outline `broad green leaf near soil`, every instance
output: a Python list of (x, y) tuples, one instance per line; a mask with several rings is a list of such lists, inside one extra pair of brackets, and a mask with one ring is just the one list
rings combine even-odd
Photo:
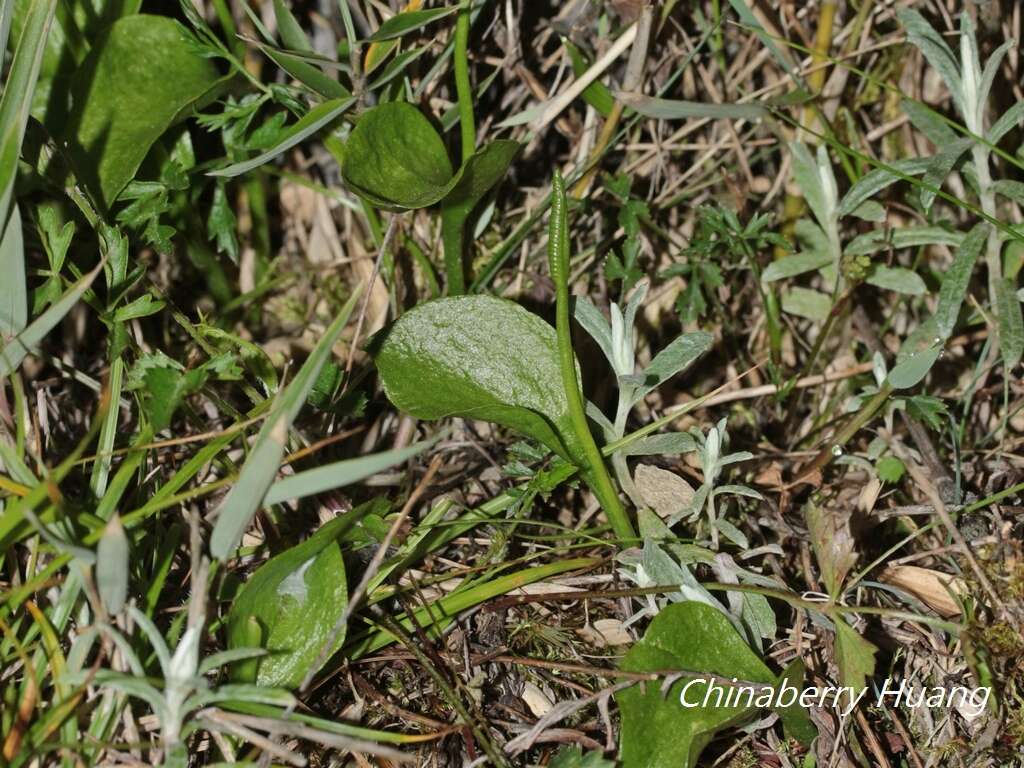
[(432, 420), (453, 416), (495, 422), (534, 438), (559, 455), (583, 467), (587, 462), (574, 436), (567, 400), (562, 388), (555, 330), (547, 322), (511, 301), (488, 296), (462, 296), (429, 301), (406, 313), (390, 328), (375, 358), (388, 399), (398, 408), (418, 418)]
[[(744, 706), (683, 707), (680, 701), (681, 690), (693, 679), (687, 675), (674, 683), (663, 693), (658, 682), (647, 682), (645, 688), (638, 684), (616, 694), (622, 717), (620, 756), (624, 768), (694, 768), (701, 752), (719, 731), (753, 716), (757, 709)], [(711, 606), (694, 601), (668, 605), (654, 619), (642, 639), (633, 646), (623, 660), (622, 669), (633, 672), (683, 670), (753, 683), (775, 685), (777, 679), (740, 636), (722, 613)], [(703, 683), (693, 683), (687, 691), (687, 701), (701, 702), (708, 687)]]
[[(271, 558), (254, 572), (231, 605), (227, 625), (228, 648), (250, 648), (255, 635), (259, 635), (260, 645), (269, 655), (235, 673), (245, 676), (255, 665), (255, 682), (262, 686), (296, 688), (317, 660), (348, 600), (346, 574), (337, 539), (358, 515), (354, 509), (346, 515), (331, 520), (305, 541)], [(335, 641), (332, 652), (342, 645), (345, 632), (341, 631)], [(258, 623), (259, 631), (254, 633), (253, 619)]]
[(445, 197), (458, 181), (440, 135), (417, 107), (406, 103), (390, 102), (371, 108), (361, 115), (346, 144), (342, 173), (346, 182), (373, 204), (394, 208), (415, 209), (433, 205)]
[(72, 109), (67, 136), (78, 175), (104, 208), (109, 208), (122, 190), (132, 180), (151, 147), (170, 126), (187, 116), (212, 96), (221, 79), (211, 60), (198, 54), (184, 27), (169, 17), (140, 14), (119, 19), (97, 39), (74, 79)]
[(517, 141), (499, 140), (486, 145), (469, 158), (457, 183), (445, 197), (441, 206), (442, 236), (450, 294), (462, 294), (465, 286), (464, 263), (467, 223), (471, 213), (489, 191), (504, 175), (521, 146)]

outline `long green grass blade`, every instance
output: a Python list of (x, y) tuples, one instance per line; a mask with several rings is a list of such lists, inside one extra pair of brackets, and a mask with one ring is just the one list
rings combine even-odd
[(210, 543), (211, 553), (220, 560), (226, 559), (237, 547), (245, 530), (263, 502), (281, 463), (287, 440), (288, 431), (310, 392), (322, 367), (327, 361), (332, 348), (348, 321), (361, 291), (357, 290), (352, 295), (318, 343), (294, 379), (279, 396), (260, 432), (236, 483), (219, 509)]

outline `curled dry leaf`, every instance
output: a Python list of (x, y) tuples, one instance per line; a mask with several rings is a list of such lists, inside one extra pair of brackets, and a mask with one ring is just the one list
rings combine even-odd
[(598, 619), (588, 626), (578, 629), (576, 633), (587, 642), (599, 648), (628, 645), (634, 641), (621, 620), (613, 618)]
[(634, 474), (634, 481), (642, 499), (661, 519), (668, 519), (686, 510), (693, 504), (694, 490), (686, 480), (672, 472), (649, 464), (638, 464)]
[(951, 618), (962, 614), (962, 608), (956, 597), (968, 595), (969, 591), (962, 579), (933, 569), (907, 565), (892, 565), (885, 569), (878, 579), (883, 582), (902, 589), (916, 597), (943, 617)]
[(552, 709), (553, 704), (549, 696), (538, 686), (531, 682), (527, 681), (524, 685), (521, 698), (534, 716), (540, 718), (547, 714)]
[(851, 532), (849, 514), (834, 508), (827, 508), (820, 506), (812, 500), (805, 505), (804, 512), (812, 544), (823, 580), (829, 595), (834, 598), (838, 597), (845, 578), (856, 561), (855, 543)]

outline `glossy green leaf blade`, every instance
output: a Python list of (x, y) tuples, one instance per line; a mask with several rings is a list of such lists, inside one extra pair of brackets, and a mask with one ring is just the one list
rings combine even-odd
[(277, 143), (270, 149), (251, 159), (233, 164), (225, 168), (211, 171), (207, 174), (211, 176), (234, 177), (250, 171), (272, 160), (316, 133), (343, 113), (354, 103), (354, 98), (335, 99), (322, 103), (312, 109), (285, 132)]
[(479, 150), (469, 158), (458, 181), (442, 202), (442, 238), (450, 293), (464, 293), (464, 263), (467, 220), (474, 209), (489, 191), (501, 180), (521, 146), (518, 142), (507, 140), (497, 140)]
[(46, 334), (56, 326), (78, 301), (95, 279), (102, 269), (102, 263), (77, 281), (64, 293), (62, 297), (33, 321), (17, 336), (7, 341), (0, 349), (0, 380), (8, 376), (17, 369), (26, 355), (42, 341)]
[(1007, 372), (1011, 371), (1020, 361), (1024, 352), (1024, 321), (1022, 321), (1021, 305), (1016, 296), (1017, 289), (1013, 281), (1008, 278), (1004, 278), (997, 283), (995, 301), (1000, 349), (1003, 357)]
[(985, 223), (978, 223), (966, 236), (956, 254), (953, 262), (946, 274), (941, 285), (935, 317), (937, 335), (943, 340), (950, 338), (966, 294), (975, 263), (987, 238), (989, 226)]
[(462, 296), (426, 302), (405, 314), (391, 327), (375, 359), (388, 397), (396, 407), (416, 417), (431, 420), (455, 416), (495, 422), (534, 438), (555, 452), (581, 466), (586, 464), (573, 435), (566, 397), (562, 388), (555, 331), (550, 325), (513, 302), (488, 296)]
[(279, 396), (258, 435), (236, 483), (218, 509), (215, 526), (210, 541), (211, 553), (220, 560), (228, 559), (237, 547), (244, 532), (261, 504), (277, 473), (286, 445), (288, 430), (304, 403), (331, 351), (349, 318), (361, 291), (355, 291), (313, 350), (295, 377)]
[(459, 11), (457, 6), (402, 12), (385, 21), (373, 35), (367, 38), (365, 42), (380, 42), (397, 38), (410, 32), (415, 31), (433, 22)]
[(393, 101), (372, 108), (361, 116), (346, 145), (342, 174), (348, 184), (374, 204), (399, 208), (414, 209), (433, 205), (445, 197), (457, 182), (442, 139), (426, 117), (413, 105)]
[(72, 110), (68, 138), (77, 171), (81, 179), (97, 196), (100, 203), (108, 208), (134, 176), (151, 147), (164, 132), (208, 97), (220, 81), (217, 71), (210, 60), (199, 55), (184, 28), (170, 17), (139, 14), (118, 19), (95, 43), (74, 81)]
[[(348, 600), (346, 575), (337, 538), (351, 522), (347, 515), (330, 521), (304, 542), (273, 557), (254, 572), (232, 604), (228, 617), (228, 648), (248, 647), (251, 642), (251, 623), (254, 618), (261, 629), (260, 645), (270, 653), (256, 662), (256, 681), (260, 686), (296, 688), (300, 685), (305, 675), (316, 662), (333, 628), (343, 612)], [(336, 650), (344, 640), (344, 631), (340, 631), (331, 650)]]
[[(718, 731), (749, 717), (755, 710), (745, 706), (715, 706), (715, 694), (711, 698), (711, 707), (683, 707), (679, 698), (685, 685), (690, 684), (686, 696), (688, 703), (702, 702), (707, 690), (707, 683), (692, 683), (692, 677), (682, 677), (663, 693), (657, 683), (648, 683), (645, 690), (634, 686), (616, 694), (622, 716), (620, 755), (624, 768), (693, 768), (701, 752)], [(658, 614), (641, 640), (630, 649), (621, 665), (624, 670), (632, 672), (683, 670), (763, 684), (774, 684), (774, 676), (740, 636), (721, 611), (699, 602), (692, 601), (669, 605)]]
[(274, 483), (267, 492), (264, 503), (268, 505), (305, 497), (351, 484), (405, 461), (417, 455), (433, 444), (436, 440), (418, 442), (408, 447), (336, 462), (295, 474)]

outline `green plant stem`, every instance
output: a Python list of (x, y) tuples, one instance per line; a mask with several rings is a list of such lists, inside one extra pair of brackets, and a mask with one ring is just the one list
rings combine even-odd
[(468, 68), (468, 40), (470, 25), (470, 0), (462, 0), (456, 21), (455, 36), (454, 65), (455, 82), (460, 120), (461, 152), (461, 160), (464, 165), (475, 151), (475, 121), (472, 101), (473, 97)]
[(562, 381), (574, 430), (587, 461), (592, 488), (618, 537), (622, 539), (634, 539), (635, 533), (606, 468), (601, 453), (594, 440), (587, 421), (580, 385), (577, 379), (575, 355), (572, 348), (570, 317), (567, 205), (564, 181), (557, 170), (553, 179), (548, 251), (551, 275), (556, 287), (556, 328)]

